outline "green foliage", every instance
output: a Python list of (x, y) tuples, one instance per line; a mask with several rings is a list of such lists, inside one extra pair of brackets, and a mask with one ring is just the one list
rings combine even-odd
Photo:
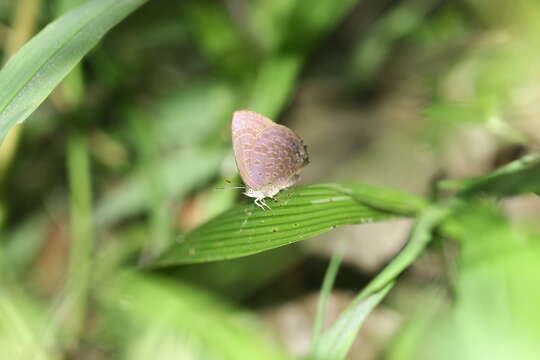
[(177, 239), (177, 243), (162, 256), (157, 264), (164, 265), (202, 262), (234, 258), (248, 255), (299, 241), (344, 224), (367, 223), (385, 220), (396, 216), (412, 214), (424, 205), (423, 201), (415, 196), (390, 189), (360, 184), (335, 183), (293, 188), (283, 192), (273, 201), (269, 201), (270, 210), (263, 210), (254, 204), (238, 206), (220, 215), (191, 233)]
[(416, 0), (404, 2), (389, 12), (378, 22), (365, 42), (361, 42), (355, 49), (350, 66), (350, 73), (360, 84), (365, 85), (373, 79), (384, 65), (389, 58), (392, 46), (398, 39), (407, 35), (413, 29), (419, 25), (425, 13), (429, 11), (436, 5), (436, 1), (430, 0)]
[(529, 192), (540, 193), (540, 185), (538, 181), (540, 177), (540, 153), (534, 153), (517, 160), (498, 169), (489, 175), (471, 179), (464, 179), (452, 181), (444, 181), (440, 183), (440, 189), (459, 189), (462, 197), (477, 195), (485, 193), (500, 196), (505, 196), (516, 195)]
[(338, 319), (329, 331), (318, 341), (314, 345), (312, 351), (311, 359), (345, 359), (347, 355), (360, 327), (368, 315), (388, 293), (395, 283), (389, 283), (388, 285), (368, 296), (356, 299), (342, 315)]
[(0, 90), (0, 140), (4, 138), (10, 128), (26, 119), (40, 104), (81, 59), (84, 55), (90, 51), (109, 30), (133, 11), (143, 4), (146, 0), (93, 0), (67, 14), (52, 23), (24, 46), (9, 62), (0, 72), (0, 82), (2, 86)]
[(17, 291), (15, 292), (3, 290), (0, 295), (0, 343), (2, 346), (4, 356), (15, 359), (20, 358), (20, 359), (29, 358), (43, 360), (54, 358), (46, 352), (46, 342), (48, 339), (43, 335), (47, 328), (46, 316), (41, 306), (32, 299)]
[[(414, 138), (427, 133), (433, 148), (423, 148), (427, 158), (442, 151), (456, 129), (478, 126), (504, 144), (535, 149), (535, 121), (519, 125), (521, 118), (537, 119), (538, 67), (538, 4), (526, 0), (515, 6), (487, 1), (440, 2), (429, 0), (409, 0), (383, 5), (374, 0), (217, 1), (57, 0), (43, 3), (36, 17), (22, 10), (26, 1), (0, 3), (0, 43), (2, 47), (47, 22), (0, 70), (0, 138), (33, 114), (19, 140), (7, 137), (0, 151), (0, 215), (0, 350), (10, 359), (110, 358), (281, 359), (290, 358), (261, 325), (261, 304), (273, 307), (284, 297), (302, 295), (320, 280), (315, 266), (306, 270), (305, 257), (314, 260), (304, 241), (325, 232), (332, 241), (342, 241), (333, 228), (408, 218), (413, 224), (404, 247), (377, 272), (350, 275), (346, 287), (358, 293), (328, 329), (322, 329), (327, 305), (333, 298), (341, 262), (348, 260), (347, 248), (334, 254), (324, 280), (310, 348), (304, 355), (312, 359), (347, 359), (358, 332), (373, 309), (381, 303), (401, 313), (406, 321), (389, 347), (378, 351), (391, 359), (533, 359), (538, 355), (540, 250), (538, 225), (517, 225), (503, 211), (509, 197), (540, 194), (540, 153), (531, 153), (474, 178), (433, 180), (434, 195), (430, 199), (390, 187), (354, 182), (332, 182), (294, 187), (280, 192), (264, 211), (247, 199), (235, 205), (239, 192), (212, 191), (237, 173), (230, 149), (230, 114), (238, 108), (250, 108), (282, 122), (281, 115), (299, 112), (322, 143), (346, 147), (349, 127), (365, 126), (367, 135), (337, 157), (343, 169), (378, 136), (385, 138), (393, 116), (408, 112), (392, 133)], [(402, 274), (424, 254), (442, 254), (442, 279), (414, 289), (415, 311), (404, 310), (398, 293), (415, 282)], [(320, 115), (331, 104), (331, 122), (316, 130)], [(330, 182), (338, 178), (337, 167), (325, 168), (318, 173)], [(322, 168), (321, 159), (313, 156), (309, 169)], [(403, 147), (395, 159), (414, 155)], [(445, 169), (444, 156), (435, 160), (437, 169)], [(350, 123), (340, 121), (339, 113), (349, 113)], [(412, 189), (398, 178), (388, 182)], [(395, 164), (380, 164), (385, 173)], [(418, 98), (407, 94), (418, 87)], [(317, 97), (304, 89), (317, 88)]]
[[(434, 357), (442, 359), (506, 359), (516, 357), (522, 359), (533, 359), (537, 356), (539, 349), (536, 337), (539, 332), (540, 313), (535, 305), (539, 300), (540, 293), (536, 284), (540, 269), (537, 260), (539, 253), (539, 236), (520, 229), (512, 229), (504, 216), (488, 202), (470, 202), (457, 207), (455, 215), (447, 219), (442, 227), (444, 234), (458, 240), (461, 248), (454, 281), (455, 302), (448, 310), (439, 298), (437, 306), (430, 305), (431, 310), (413, 316), (409, 321), (423, 326), (406, 327), (391, 351), (389, 359), (429, 359)], [(405, 341), (414, 343), (407, 346)]]
[(328, 299), (331, 294), (332, 289), (340, 266), (343, 258), (344, 247), (342, 245), (334, 254), (331, 259), (327, 269), (321, 289), (317, 310), (316, 317), (314, 322), (312, 338), (311, 344), (311, 348), (314, 348), (319, 341), (320, 335), (324, 321)]
[(162, 358), (188, 357), (218, 359), (285, 359), (286, 357), (261, 334), (254, 319), (244, 316), (215, 298), (199, 290), (177, 282), (172, 282), (139, 273), (120, 273), (117, 278), (107, 280), (100, 295), (105, 310), (110, 314), (102, 329), (114, 333), (117, 341), (128, 344), (123, 353), (127, 358), (144, 359), (150, 356), (158, 356)]

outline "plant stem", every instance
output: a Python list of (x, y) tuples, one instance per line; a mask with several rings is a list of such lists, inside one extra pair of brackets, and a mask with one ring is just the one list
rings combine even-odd
[(68, 137), (67, 150), (67, 161), (70, 198), (70, 231), (71, 243), (67, 282), (65, 289), (63, 305), (66, 317), (60, 320), (68, 321), (72, 332), (71, 340), (75, 342), (83, 328), (89, 284), (91, 265), (91, 256), (93, 248), (92, 209), (90, 171), (88, 149), (85, 137), (76, 130), (72, 130)]
[[(13, 24), (6, 41), (5, 46), (5, 55), (2, 62), (6, 63), (12, 55), (16, 53), (33, 34), (35, 30), (37, 13), (40, 6), (41, 0), (19, 0), (15, 9), (13, 20)], [(3, 142), (0, 147), (0, 175), (3, 178), (14, 157), (20, 135), (21, 128), (17, 126), (10, 131)]]
[[(40, 6), (41, 0), (20, 0), (15, 8), (12, 25), (5, 43), (4, 52), (4, 57), (1, 63), (6, 63), (9, 58), (32, 36), (34, 32), (36, 23), (37, 13)], [(21, 128), (18, 126), (12, 129), (0, 145), (0, 185), (4, 182), (6, 173), (12, 162), (16, 151), (20, 136)], [(4, 254), (0, 246), (0, 282), (9, 281), (10, 277), (8, 269), (3, 258)], [(6, 205), (3, 200), (0, 203), (0, 228), (3, 226), (6, 208)]]

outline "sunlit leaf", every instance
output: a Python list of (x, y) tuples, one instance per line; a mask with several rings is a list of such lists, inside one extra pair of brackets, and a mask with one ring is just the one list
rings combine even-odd
[(275, 201), (267, 201), (272, 210), (263, 211), (254, 204), (240, 205), (220, 215), (183, 237), (179, 237), (176, 244), (166, 251), (158, 263), (164, 265), (201, 262), (226, 259), (249, 255), (302, 240), (334, 228), (339, 225), (365, 223), (385, 220), (393, 217), (413, 214), (423, 208), (424, 204), (423, 200), (415, 196), (392, 189), (363, 184), (349, 183), (334, 183), (292, 188), (282, 192)]
[(261, 113), (271, 118), (275, 118), (283, 108), (288, 100), (295, 83), (297, 76), (302, 64), (301, 57), (292, 55), (273, 57), (261, 64), (254, 82), (254, 87), (251, 93), (253, 94), (248, 104), (248, 108)]
[(41, 103), (81, 59), (84, 55), (90, 51), (109, 30), (147, 0), (92, 0), (54, 21), (33, 38), (15, 54), (0, 72), (0, 140), (4, 138), (7, 132), (12, 126), (25, 120)]
[(50, 335), (52, 327), (47, 325), (47, 320), (45, 313), (41, 307), (35, 300), (28, 297), (19, 291), (12, 291), (3, 287), (0, 297), (0, 345), (2, 349), (2, 358), (19, 359), (31, 359), (44, 360), (57, 358), (49, 348), (47, 350), (46, 341), (51, 340), (46, 335)]

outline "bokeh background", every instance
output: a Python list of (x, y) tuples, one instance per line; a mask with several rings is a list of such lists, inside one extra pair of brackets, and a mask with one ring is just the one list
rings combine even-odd
[[(0, 149), (0, 219), (2, 278), (16, 286), (0, 295), (0, 347), (10, 358), (68, 359), (241, 359), (276, 358), (307, 355), (318, 294), (329, 259), (339, 243), (346, 242), (347, 250), (329, 304), (329, 325), (359, 290), (402, 248), (412, 225), (412, 219), (343, 227), (300, 243), (237, 260), (160, 269), (115, 278), (127, 267), (143, 267), (182, 235), (238, 202), (250, 202), (237, 191), (213, 189), (239, 182), (230, 143), (231, 113), (238, 109), (253, 109), (293, 129), (307, 143), (311, 163), (302, 173), (301, 185), (336, 181), (363, 182), (391, 186), (433, 199), (447, 194), (435, 185), (441, 180), (481, 175), (540, 148), (540, 3), (534, 0), (184, 0), (151, 0), (114, 28), (25, 123), (13, 130)], [(460, 246), (450, 239), (438, 239), (400, 279), (397, 286), (367, 320), (348, 357), (352, 359), (526, 359), (537, 350), (540, 334), (538, 249), (540, 202), (536, 194), (503, 199), (497, 206), (464, 215), (476, 230), (464, 235), (471, 241)], [(62, 14), (84, 2), (79, 0), (3, 0), (0, 4), (0, 46), (4, 62), (35, 33)], [(92, 247), (84, 264), (69, 262), (76, 236), (91, 236)], [(84, 298), (84, 314), (74, 314), (71, 303), (79, 303)]]

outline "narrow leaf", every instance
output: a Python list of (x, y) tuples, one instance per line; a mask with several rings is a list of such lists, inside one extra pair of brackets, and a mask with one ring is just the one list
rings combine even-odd
[(147, 0), (94, 0), (86, 3), (56, 20), (46, 27), (17, 52), (0, 72), (0, 141), (4, 138), (10, 128), (26, 119), (44, 100), (81, 59), (84, 55), (90, 51), (109, 30)]
[(380, 290), (365, 298), (354, 302), (338, 319), (329, 331), (323, 335), (320, 341), (315, 344), (310, 359), (333, 359), (335, 360), (344, 359), (352, 344), (361, 325), (369, 314), (380, 302), (395, 284), (392, 282)]
[(403, 250), (360, 292), (352, 303), (339, 317), (328, 332), (326, 332), (312, 348), (312, 359), (344, 359), (352, 344), (363, 322), (369, 313), (384, 297), (392, 287), (397, 276), (416, 259), (432, 238), (432, 231), (449, 212), (446, 208), (431, 207), (421, 213), (412, 233), (409, 241)]
[(334, 183), (292, 188), (282, 192), (275, 201), (267, 201), (272, 209), (264, 211), (253, 204), (240, 205), (220, 215), (183, 237), (162, 256), (157, 265), (167, 265), (202, 262), (234, 258), (260, 252), (299, 241), (332, 229), (339, 225), (365, 223), (386, 220), (393, 217), (413, 214), (424, 206), (424, 201), (415, 196), (392, 189), (363, 184), (347, 183)]
[(489, 194), (501, 196), (515, 195), (530, 192), (540, 193), (540, 161), (540, 153), (534, 153), (512, 162), (502, 167), (487, 175), (473, 178), (457, 180), (450, 180), (441, 182), (439, 186), (442, 189), (457, 189), (461, 191), (459, 195), (463, 197), (480, 194)]
[(343, 243), (335, 252), (332, 257), (324, 278), (322, 287), (319, 298), (313, 332), (312, 341), (312, 347), (318, 342), (324, 321), (326, 310), (326, 305), (329, 297), (343, 257), (344, 250)]
[(440, 207), (430, 207), (423, 211), (420, 215), (413, 229), (409, 240), (403, 250), (362, 290), (358, 297), (364, 297), (382, 288), (392, 281), (417, 258), (427, 245), (432, 239), (432, 231), (439, 223), (451, 213), (450, 208)]

